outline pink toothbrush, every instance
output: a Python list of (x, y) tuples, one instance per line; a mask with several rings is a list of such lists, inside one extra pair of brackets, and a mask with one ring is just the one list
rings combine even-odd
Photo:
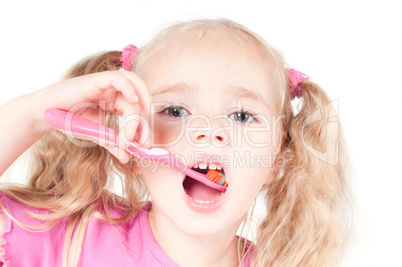
[[(75, 114), (59, 109), (52, 108), (45, 111), (45, 117), (48, 122), (57, 129), (68, 135), (78, 138), (99, 142), (104, 142), (112, 145), (116, 145), (116, 140), (118, 132), (108, 127), (99, 124)], [(168, 165), (184, 173), (194, 179), (214, 189), (222, 191), (226, 191), (227, 187), (215, 183), (210, 181), (205, 174), (200, 173), (189, 168), (167, 150), (160, 148), (145, 148), (140, 146), (134, 139), (129, 145), (126, 151), (135, 156), (148, 160), (160, 162)]]

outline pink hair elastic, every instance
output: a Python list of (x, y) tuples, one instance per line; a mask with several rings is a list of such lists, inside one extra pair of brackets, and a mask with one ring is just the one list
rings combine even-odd
[(299, 98), (302, 97), (302, 92), (300, 87), (300, 83), (305, 80), (308, 80), (309, 78), (307, 75), (294, 69), (287, 69), (289, 76), (289, 88), (292, 101), (295, 97)]
[(137, 59), (138, 55), (138, 53), (136, 53), (138, 49), (135, 45), (130, 44), (125, 47), (124, 47), (122, 51), (119, 51), (122, 53), (121, 58), (122, 65), (124, 69), (128, 71), (132, 71), (134, 64)]

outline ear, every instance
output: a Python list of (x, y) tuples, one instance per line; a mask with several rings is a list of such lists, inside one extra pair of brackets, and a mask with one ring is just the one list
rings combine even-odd
[(280, 172), (283, 165), (283, 158), (281, 154), (277, 154), (275, 158), (274, 164), (270, 169), (270, 171), (266, 180), (264, 183), (264, 185), (271, 183), (277, 176), (279, 172)]
[(264, 185), (267, 185), (271, 183), (275, 178), (277, 173), (275, 165), (274, 168), (270, 168), (270, 171), (267, 178), (266, 179), (264, 183)]

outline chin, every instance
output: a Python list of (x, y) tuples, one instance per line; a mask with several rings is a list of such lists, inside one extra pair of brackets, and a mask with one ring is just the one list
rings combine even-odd
[(194, 218), (187, 221), (185, 221), (177, 222), (177, 224), (182, 230), (182, 231), (188, 235), (198, 237), (211, 237), (220, 235), (222, 232), (227, 231), (230, 227), (222, 220), (214, 220), (210, 218), (206, 219), (196, 220)]

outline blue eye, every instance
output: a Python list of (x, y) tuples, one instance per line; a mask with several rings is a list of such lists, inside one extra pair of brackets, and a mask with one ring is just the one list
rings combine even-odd
[(163, 110), (162, 113), (166, 113), (170, 116), (178, 118), (179, 117), (189, 116), (189, 112), (183, 108), (181, 107), (173, 106), (175, 107), (169, 107)]
[(242, 112), (237, 112), (230, 115), (229, 118), (235, 121), (237, 121), (243, 123), (247, 123), (253, 121), (254, 119), (253, 115), (250, 114), (246, 112), (240, 111)]

